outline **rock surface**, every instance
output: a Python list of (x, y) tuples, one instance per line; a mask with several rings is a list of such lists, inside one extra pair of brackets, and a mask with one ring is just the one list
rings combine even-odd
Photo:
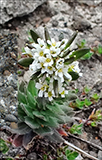
[(29, 0), (31, 1), (25, 0), (16, 0), (18, 1), (14, 0), (1, 0), (0, 3), (0, 24), (4, 24), (4, 23), (9, 21), (10, 20), (15, 17), (20, 17), (28, 14), (32, 12), (39, 6), (48, 0)]

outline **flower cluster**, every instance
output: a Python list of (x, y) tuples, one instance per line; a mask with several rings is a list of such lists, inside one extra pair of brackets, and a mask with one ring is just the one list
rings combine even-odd
[(32, 64), (29, 65), (29, 70), (32, 71), (33, 74), (39, 71), (41, 72), (41, 73), (36, 83), (36, 88), (38, 88), (39, 92), (39, 97), (48, 97), (48, 98), (51, 102), (55, 96), (56, 97), (60, 95), (61, 97), (65, 97), (65, 94), (68, 94), (68, 92), (65, 88), (65, 82), (67, 81), (71, 81), (72, 79), (70, 72), (75, 72), (80, 75), (81, 75), (80, 70), (78, 65), (78, 61), (75, 61), (70, 64), (66, 65), (65, 60), (66, 62), (66, 58), (70, 57), (73, 52), (71, 52), (66, 56), (65, 57), (67, 50), (68, 52), (69, 48), (65, 49), (67, 42), (68, 44), (68, 39), (64, 39), (61, 41), (56, 42), (54, 39), (47, 40), (46, 42), (40, 38), (38, 38), (36, 44), (35, 42), (31, 44), (32, 48), (30, 49), (29, 47), (25, 47), (25, 52), (21, 54), (25, 54), (33, 58), (33, 60)]

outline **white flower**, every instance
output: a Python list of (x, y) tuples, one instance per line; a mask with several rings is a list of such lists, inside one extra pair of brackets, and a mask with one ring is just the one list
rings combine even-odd
[(42, 84), (40, 80), (40, 83), (36, 83), (35, 87), (38, 89), (39, 89), (38, 97), (39, 95), (39, 97), (43, 97), (44, 92), (45, 92), (48, 87), (47, 83), (46, 82)]
[(58, 47), (57, 48), (60, 46), (61, 42), (56, 42), (52, 37), (51, 40), (47, 40), (47, 43), (51, 46), (56, 47), (54, 48)]
[(59, 94), (62, 95), (60, 96), (64, 98), (66, 93), (67, 95), (68, 93), (67, 89), (66, 91), (65, 88), (60, 85), (59, 84), (58, 92), (59, 90)]
[(53, 100), (53, 96), (54, 98), (55, 96), (53, 88), (53, 84), (51, 82), (48, 89), (44, 94), (44, 96), (48, 98), (50, 102), (51, 101)]
[(59, 78), (60, 76), (61, 82), (64, 82), (64, 77), (68, 79), (70, 82), (72, 78), (71, 76), (68, 72), (68, 67), (63, 67), (58, 69), (57, 69), (55, 73), (55, 79), (57, 79), (57, 75)]
[(39, 45), (40, 45), (41, 48), (46, 48), (46, 44), (43, 39), (38, 38), (37, 40)]
[(51, 47), (50, 48), (50, 53), (52, 57), (57, 57), (60, 53), (60, 48), (56, 48), (53, 46)]
[(44, 57), (44, 49), (40, 47), (39, 46), (36, 50), (36, 53), (35, 53), (39, 60), (40, 57)]
[[(33, 55), (33, 53), (31, 49), (30, 50), (27, 46), (23, 49), (26, 51), (21, 54), (25, 55), (29, 55), (31, 58)], [(34, 51), (34, 50), (33, 49), (33, 51)]]
[(60, 50), (61, 49), (62, 51), (65, 47), (68, 41), (68, 39), (63, 39), (61, 42)]
[(49, 74), (53, 74), (53, 73), (55, 70), (56, 69), (52, 66), (47, 66), (46, 68), (46, 72)]
[(64, 59), (63, 58), (59, 58), (56, 62), (56, 68), (58, 69), (64, 67)]
[(41, 68), (41, 64), (39, 63), (37, 62), (39, 61), (34, 60), (32, 64), (29, 66), (29, 70), (34, 72), (34, 73), (39, 69)]
[(70, 68), (67, 70), (72, 71), (73, 71), (79, 74), (79, 76), (82, 76), (82, 73), (80, 73), (79, 63), (80, 62), (76, 61), (74, 62), (68, 66)]
[(36, 49), (39, 48), (39, 47), (44, 49), (44, 47), (45, 49), (47, 45), (46, 44), (43, 39), (38, 38), (37, 41), (39, 43), (33, 43), (30, 45)]
[(46, 57), (44, 62), (44, 66), (49, 66), (53, 65), (53, 60), (49, 52), (48, 54), (47, 52)]

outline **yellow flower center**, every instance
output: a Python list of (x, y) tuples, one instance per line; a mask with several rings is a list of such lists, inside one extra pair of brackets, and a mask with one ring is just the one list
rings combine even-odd
[(54, 51), (50, 51), (51, 54), (56, 54), (56, 52)]
[(52, 59), (48, 58), (47, 57), (46, 62), (51, 62), (51, 60)]
[(54, 46), (56, 46), (56, 42), (55, 42), (51, 44), (53, 45), (52, 46), (56, 47)]
[(61, 92), (61, 95), (64, 95), (65, 93), (65, 91)]
[(50, 66), (46, 67), (50, 70), (52, 70), (54, 69)]
[(58, 72), (62, 72), (62, 68), (58, 70)]
[(48, 93), (48, 97), (52, 97), (52, 92), (50, 90)]
[(45, 55), (44, 54), (42, 50), (39, 54), (41, 56)]

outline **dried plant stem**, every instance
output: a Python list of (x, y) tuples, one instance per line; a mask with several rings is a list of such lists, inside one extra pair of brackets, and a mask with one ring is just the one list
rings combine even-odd
[(99, 159), (87, 153), (81, 149), (77, 147), (71, 143), (65, 140), (64, 139), (64, 143), (76, 150), (82, 154), (86, 155), (87, 157), (93, 160), (99, 160)]
[(72, 134), (68, 133), (68, 135), (74, 138), (86, 143), (102, 151), (102, 147), (95, 144), (89, 141), (83, 139)]

